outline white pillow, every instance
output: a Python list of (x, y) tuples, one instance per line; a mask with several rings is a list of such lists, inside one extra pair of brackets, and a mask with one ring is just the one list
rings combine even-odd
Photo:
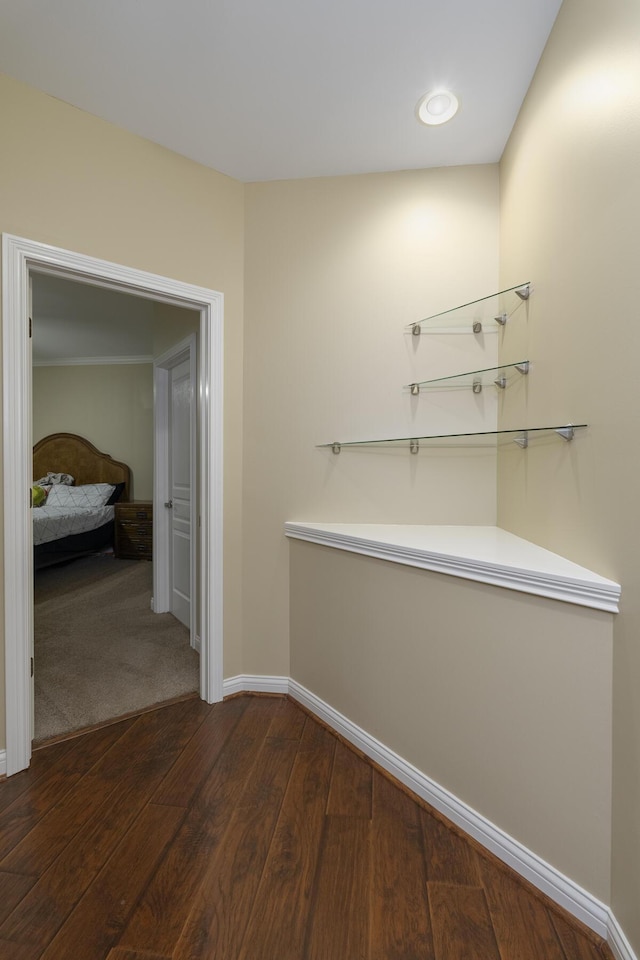
[(106, 483), (94, 483), (75, 487), (59, 484), (53, 486), (47, 498), (47, 506), (103, 507), (106, 503), (115, 489), (114, 485)]

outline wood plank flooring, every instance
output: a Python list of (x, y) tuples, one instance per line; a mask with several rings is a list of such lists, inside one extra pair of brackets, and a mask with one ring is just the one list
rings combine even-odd
[(0, 784), (0, 959), (5, 960), (411, 960), (612, 960), (609, 950), (600, 940), (537, 895), (488, 855), (413, 799), (288, 699), (242, 696), (210, 707), (192, 698), (36, 751), (30, 769)]

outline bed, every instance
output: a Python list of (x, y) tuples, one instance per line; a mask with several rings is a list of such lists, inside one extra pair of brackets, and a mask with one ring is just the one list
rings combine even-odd
[(48, 495), (44, 504), (32, 510), (34, 533), (34, 565), (36, 569), (67, 561), (107, 547), (113, 543), (114, 527), (114, 502), (130, 500), (131, 473), (128, 466), (101, 452), (85, 438), (69, 433), (56, 433), (42, 439), (33, 448), (33, 481), (52, 475), (71, 475), (74, 485), (58, 481), (47, 485)]

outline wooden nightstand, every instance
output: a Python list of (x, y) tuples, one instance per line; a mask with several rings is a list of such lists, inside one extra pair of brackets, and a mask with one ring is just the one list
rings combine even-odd
[(126, 558), (151, 560), (153, 556), (153, 538), (152, 534), (153, 504), (149, 501), (134, 501), (132, 502), (119, 502), (115, 504), (115, 541), (114, 548), (116, 558)]

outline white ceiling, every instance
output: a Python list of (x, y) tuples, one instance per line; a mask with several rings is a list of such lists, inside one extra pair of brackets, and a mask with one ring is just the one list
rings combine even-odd
[[(242, 181), (280, 179), (494, 162), (500, 157), (562, 0), (305, 0), (10, 0), (0, 0), (0, 71)], [(450, 123), (430, 129), (417, 122), (414, 111), (421, 94), (444, 84), (460, 98), (460, 112)]]
[(33, 352), (34, 366), (79, 359), (94, 360), (101, 358), (151, 358), (154, 352), (154, 324), (156, 320), (153, 301), (136, 296), (54, 276), (35, 274), (32, 282)]

